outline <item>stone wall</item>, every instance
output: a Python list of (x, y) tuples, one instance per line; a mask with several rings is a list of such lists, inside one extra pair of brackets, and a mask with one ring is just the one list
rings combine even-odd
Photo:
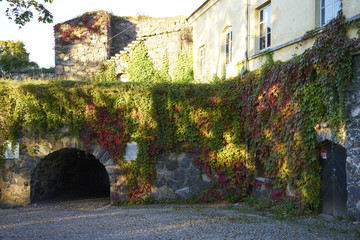
[(144, 42), (149, 54), (153, 61), (156, 68), (160, 69), (163, 61), (164, 54), (166, 53), (169, 59), (170, 69), (170, 74), (173, 71), (178, 54), (185, 52), (191, 54), (192, 38), (192, 32), (191, 28), (183, 17), (165, 18), (137, 17), (119, 17), (111, 16), (110, 25), (104, 27), (101, 34), (93, 34), (82, 39), (78, 39), (67, 45), (63, 45), (60, 40), (60, 36), (57, 32), (55, 39), (55, 68), (57, 76), (66, 79), (85, 79), (98, 71), (100, 62), (106, 60), (113, 60), (116, 65), (116, 75), (123, 75), (126, 62), (122, 55), (127, 53), (140, 42)]
[[(30, 203), (34, 200), (39, 198), (31, 195), (33, 185), (40, 179), (35, 179), (39, 172), (36, 173), (36, 168), (42, 164), (40, 164), (44, 158), (60, 150), (67, 149), (77, 149), (85, 152), (84, 143), (80, 141), (76, 138), (71, 136), (66, 136), (67, 130), (68, 129), (64, 128), (64, 136), (55, 140), (54, 136), (49, 135), (45, 136), (45, 140), (40, 141), (24, 138), (18, 139), (20, 146), (18, 157), (6, 160), (4, 165), (0, 170), (0, 186), (1, 192), (0, 205), (10, 206), (14, 205), (25, 205)], [(104, 166), (109, 178), (110, 184), (110, 197), (113, 202), (116, 198), (114, 195), (118, 180), (118, 168), (116, 163), (111, 159), (110, 154), (99, 146), (93, 144), (87, 152), (94, 157)], [(48, 169), (49, 171), (53, 171), (55, 169)], [(39, 184), (46, 184), (46, 180), (44, 182)]]
[(155, 166), (157, 174), (157, 177), (155, 185), (152, 191), (152, 198), (155, 200), (184, 200), (193, 199), (199, 197), (202, 191), (211, 186), (211, 180), (203, 170), (194, 163), (198, 156), (195, 154), (182, 152), (184, 153), (177, 154), (173, 153), (168, 156), (163, 153), (158, 156)]
[[(105, 23), (98, 23), (102, 25), (101, 30), (92, 32), (88, 29), (81, 29), (82, 24), (78, 17), (77, 18), (55, 26), (58, 31), (55, 30), (55, 72), (58, 77), (69, 80), (82, 80), (94, 74), (98, 71), (100, 62), (108, 59), (110, 50), (109, 40), (111, 37), (111, 28)], [(61, 32), (66, 34), (66, 31), (74, 31), (73, 35), (69, 37), (71, 40), (66, 39), (69, 43), (64, 44), (63, 37)], [(89, 17), (94, 19), (101, 14), (105, 16), (109, 14), (103, 11), (98, 12), (90, 15), (89, 16), (85, 15), (82, 17)], [(71, 30), (75, 27), (79, 27), (79, 30)], [(72, 37), (76, 35), (78, 37)]]
[(113, 37), (111, 45), (112, 60), (114, 60), (116, 64), (116, 74), (121, 74), (126, 66), (125, 60), (121, 55), (130, 51), (132, 47), (141, 42), (144, 42), (149, 54), (153, 61), (155, 68), (160, 69), (162, 65), (164, 54), (167, 54), (169, 61), (169, 71), (171, 76), (179, 53), (187, 53), (191, 54), (192, 38), (192, 30), (191, 28), (183, 17), (165, 18), (157, 18), (142, 17), (138, 18), (113, 18), (111, 23)]
[[(26, 205), (32, 202), (44, 200), (73, 189), (69, 189), (69, 183), (72, 184), (78, 183), (87, 178), (86, 172), (81, 171), (86, 164), (80, 169), (78, 165), (85, 160), (76, 160), (85, 151), (83, 142), (71, 136), (64, 136), (57, 139), (48, 135), (46, 139), (40, 142), (24, 138), (19, 139), (20, 148), (18, 156), (13, 159), (6, 159), (4, 166), (0, 170), (0, 206)], [(151, 190), (151, 197), (155, 200), (185, 200), (199, 197), (202, 191), (211, 186), (211, 180), (206, 174), (204, 169), (196, 165), (198, 154), (182, 152), (177, 154), (173, 153), (168, 155), (164, 153), (160, 153), (154, 166), (157, 175), (156, 180)], [(110, 197), (112, 203), (119, 201), (126, 201), (126, 197), (128, 190), (125, 184), (126, 179), (115, 162), (111, 159), (110, 154), (99, 146), (93, 144), (88, 151), (89, 159), (94, 157), (99, 162), (93, 164), (102, 164), (108, 176)], [(103, 172), (94, 173), (93, 166), (88, 175), (93, 177), (99, 174), (100, 178), (104, 178)], [(64, 134), (68, 130), (64, 127)], [(66, 182), (60, 181), (65, 178)]]
[(360, 219), (360, 88), (359, 90), (360, 82), (360, 54), (353, 56), (353, 63), (354, 77), (351, 83), (350, 82), (347, 103), (347, 107), (348, 119), (346, 129), (342, 129), (338, 132), (333, 132), (328, 124), (321, 124), (322, 128), (318, 132), (318, 142), (320, 143), (330, 141), (343, 147), (346, 149), (346, 171), (347, 193), (347, 211), (350, 216), (354, 216), (358, 219)]
[(346, 169), (347, 177), (347, 186), (348, 194), (347, 207), (349, 215), (355, 216), (360, 220), (360, 92), (359, 88), (360, 84), (360, 54), (353, 56), (354, 80), (349, 87), (348, 103), (347, 104), (349, 118), (346, 133), (346, 143), (345, 147), (347, 151)]

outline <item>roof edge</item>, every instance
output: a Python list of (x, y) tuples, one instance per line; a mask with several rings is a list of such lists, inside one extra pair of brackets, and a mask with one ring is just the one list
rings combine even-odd
[[(193, 12), (190, 16), (185, 19), (191, 24), (199, 17), (215, 4), (221, 0), (206, 0), (202, 5)], [(202, 10), (203, 8), (203, 11), (199, 11)]]

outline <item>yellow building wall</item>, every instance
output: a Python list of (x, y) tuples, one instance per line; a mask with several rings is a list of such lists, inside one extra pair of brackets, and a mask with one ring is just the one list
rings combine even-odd
[[(234, 68), (240, 63), (245, 62), (247, 70), (257, 70), (264, 62), (264, 57), (260, 55), (265, 51), (259, 51), (259, 10), (268, 4), (271, 4), (271, 46), (268, 50), (273, 50), (273, 57), (275, 61), (279, 60), (286, 61), (296, 54), (300, 54), (313, 45), (315, 39), (308, 39), (302, 43), (298, 41), (306, 32), (320, 27), (320, 0), (274, 0), (270, 1), (266, 0), (210, 0), (200, 9), (188, 18), (194, 29), (194, 68), (195, 76), (200, 78), (205, 76), (199, 76), (199, 47), (205, 46), (205, 58), (206, 74), (205, 78), (213, 76), (214, 74), (221, 78), (224, 74), (225, 58), (225, 31), (228, 26), (232, 26), (233, 40), (233, 61)], [(359, 16), (360, 12), (360, 0), (343, 0), (343, 14), (348, 18)], [(353, 37), (357, 36), (355, 29), (350, 29), (348, 33), (349, 37)], [(240, 72), (241, 67), (237, 66), (237, 71), (233, 71), (231, 75), (235, 75)], [(248, 26), (249, 40), (246, 45), (247, 33), (247, 28)], [(248, 62), (245, 61), (246, 50), (248, 54)], [(247, 17), (247, 3), (249, 13)]]
[(206, 77), (211, 77), (214, 75), (222, 76), (224, 74), (225, 60), (225, 33), (228, 27), (232, 27), (233, 58), (232, 62), (234, 66), (245, 59), (246, 44), (244, 36), (246, 36), (246, 28), (244, 22), (246, 22), (246, 1), (220, 0), (222, 1), (218, 1), (192, 23), (193, 27), (194, 45), (194, 68), (196, 73), (199, 66), (199, 48), (204, 45), (205, 51), (205, 64), (206, 68), (204, 70)]

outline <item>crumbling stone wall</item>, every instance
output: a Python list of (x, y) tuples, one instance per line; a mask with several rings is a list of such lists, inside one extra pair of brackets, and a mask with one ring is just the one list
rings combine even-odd
[(64, 46), (61, 43), (59, 34), (55, 34), (55, 55), (56, 73), (58, 77), (69, 79), (84, 79), (98, 71), (100, 62), (106, 60), (111, 60), (115, 62), (116, 70), (116, 74), (121, 75), (126, 67), (126, 63), (125, 59), (122, 55), (130, 51), (135, 46), (143, 41), (148, 51), (149, 55), (152, 59), (156, 68), (160, 69), (162, 65), (164, 54), (167, 54), (169, 61), (169, 70), (171, 76), (179, 53), (187, 53), (191, 54), (192, 38), (192, 30), (190, 26), (186, 21), (184, 17), (160, 18), (142, 17), (121, 17), (111, 16), (110, 24), (104, 27), (102, 34), (95, 33), (85, 38), (76, 40), (72, 43)]
[(126, 62), (122, 54), (129, 52), (133, 46), (143, 41), (153, 62), (156, 69), (160, 69), (162, 65), (165, 53), (167, 55), (169, 62), (169, 72), (171, 77), (176, 64), (176, 62), (179, 53), (186, 53), (191, 54), (192, 40), (192, 29), (183, 17), (163, 18), (159, 18), (139, 17), (141, 18), (112, 19), (112, 31), (113, 37), (111, 45), (112, 60), (115, 61), (116, 69), (116, 74), (124, 73), (124, 68), (126, 68)]
[[(55, 72), (58, 77), (69, 80), (81, 80), (96, 73), (98, 71), (100, 62), (108, 59), (110, 51), (111, 28), (104, 19), (108, 20), (110, 16), (106, 11), (99, 11), (91, 14), (85, 14), (81, 17), (70, 20), (64, 23), (58, 24), (54, 27), (55, 35)], [(101, 24), (101, 28), (97, 26)], [(83, 26), (87, 24), (90, 26)]]

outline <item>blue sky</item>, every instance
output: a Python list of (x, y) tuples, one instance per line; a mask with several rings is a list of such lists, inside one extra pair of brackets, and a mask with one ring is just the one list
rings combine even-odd
[(205, 0), (99, 0), (54, 0), (52, 4), (45, 4), (52, 13), (54, 17), (54, 24), (48, 24), (38, 23), (36, 19), (38, 15), (34, 14), (34, 20), (21, 29), (12, 21), (7, 19), (5, 15), (5, 10), (8, 5), (6, 1), (0, 2), (0, 24), (1, 28), (0, 35), (0, 40), (18, 40), (23, 41), (27, 50), (30, 54), (30, 60), (38, 63), (40, 67), (49, 67), (54, 66), (54, 47), (53, 26), (57, 23), (62, 22), (81, 15), (86, 12), (97, 10), (106, 10), (111, 13), (118, 16), (135, 16), (140, 14), (150, 16), (159, 17), (178, 16), (183, 15), (188, 16), (202, 4)]

